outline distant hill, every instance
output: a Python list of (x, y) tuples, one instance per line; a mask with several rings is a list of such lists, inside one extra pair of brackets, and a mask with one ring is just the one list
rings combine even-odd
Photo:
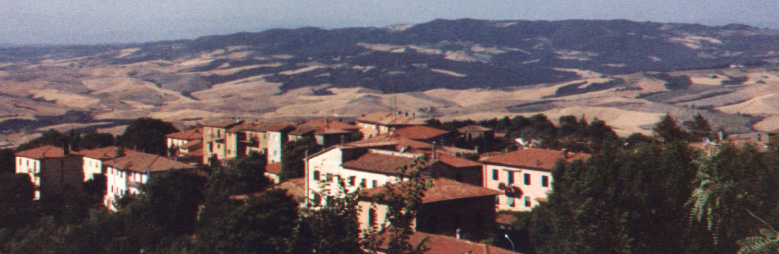
[[(282, 61), (278, 66), (249, 68), (238, 73), (203, 77), (212, 85), (262, 75), (270, 82), (283, 82), (282, 91), (308, 86), (349, 87), (363, 87), (388, 92), (402, 92), (423, 91), (435, 88), (465, 89), (472, 88), (502, 88), (579, 79), (575, 73), (559, 69), (584, 69), (606, 74), (622, 74), (646, 71), (666, 71), (713, 68), (734, 64), (753, 65), (775, 60), (779, 51), (779, 31), (741, 25), (713, 26), (627, 21), (629, 20), (497, 21), (461, 19), (457, 20), (436, 20), (421, 24), (380, 28), (351, 28), (327, 30), (317, 28), (277, 29), (256, 33), (241, 33), (218, 36), (209, 36), (188, 40), (154, 42), (136, 45), (51, 47), (32, 50), (0, 49), (0, 60), (11, 60), (26, 56), (38, 60), (45, 57), (91, 55), (97, 52), (116, 52), (118, 48), (140, 47), (131, 54), (104, 54), (100, 60), (108, 64), (126, 64), (154, 60), (177, 60), (197, 57), (204, 53), (236, 47), (252, 52), (241, 58), (217, 60), (196, 70), (207, 71), (225, 66), (236, 67)], [(284, 75), (279, 73), (313, 65), (320, 66), (313, 70)], [(285, 59), (262, 59), (257, 56), (288, 55)]]

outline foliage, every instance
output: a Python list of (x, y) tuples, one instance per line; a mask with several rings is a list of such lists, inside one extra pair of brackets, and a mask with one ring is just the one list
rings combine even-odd
[(708, 121), (699, 113), (695, 115), (692, 122), (689, 127), (690, 134), (694, 139), (699, 141), (705, 138), (712, 138), (713, 134), (712, 129)]
[(653, 132), (665, 142), (672, 142), (683, 141), (687, 138), (689, 134), (683, 130), (678, 126), (676, 122), (669, 114), (665, 114), (661, 119), (653, 128)]
[(253, 153), (248, 156), (240, 157), (226, 162), (224, 166), (214, 167), (211, 178), (206, 186), (206, 195), (220, 194), (233, 195), (256, 192), (261, 190), (271, 184), (270, 180), (264, 176), (266, 161), (265, 157), (257, 153)]
[(321, 146), (317, 145), (315, 140), (310, 137), (304, 137), (302, 139), (285, 143), (282, 147), (282, 163), (280, 175), (281, 182), (287, 179), (303, 177), (305, 174), (305, 165), (304, 158), (308, 155), (314, 154), (322, 149)]
[(358, 210), (359, 189), (347, 193), (342, 187), (345, 183), (336, 184), (329, 182), (322, 185), (323, 192), (317, 194), (319, 199), (310, 201), (306, 207), (295, 231), (292, 253), (362, 253), (360, 241), (360, 233), (358, 221)]
[(94, 132), (89, 132), (85, 134), (80, 137), (79, 147), (82, 149), (92, 149), (106, 147), (115, 145), (115, 140), (114, 136), (109, 133), (99, 133), (92, 131)]
[(0, 174), (4, 174), (8, 173), (13, 174), (15, 173), (15, 154), (13, 149), (3, 148), (4, 149), (0, 149)]
[(760, 236), (755, 236), (740, 240), (737, 242), (741, 248), (739, 249), (738, 254), (764, 254), (779, 253), (779, 233), (772, 229), (760, 229)]
[(158, 119), (148, 118), (138, 118), (129, 124), (121, 136), (116, 137), (116, 142), (118, 145), (151, 154), (166, 155), (167, 151), (167, 147), (165, 135), (180, 131), (171, 124)]
[(71, 137), (52, 129), (50, 129), (39, 137), (22, 144), (17, 147), (17, 151), (22, 151), (31, 149), (47, 145), (50, 145), (59, 147), (63, 147), (71, 143), (72, 141)]

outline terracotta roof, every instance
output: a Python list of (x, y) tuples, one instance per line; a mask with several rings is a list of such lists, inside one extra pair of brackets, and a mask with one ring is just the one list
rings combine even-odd
[(488, 128), (478, 125), (470, 125), (458, 129), (458, 132), (462, 133), (479, 132), (483, 132), (492, 131), (492, 129)]
[(202, 147), (202, 141), (198, 139), (199, 140), (192, 140), (187, 142), (180, 147), (182, 148), (189, 149), (191, 148)]
[[(302, 203), (306, 201), (305, 190), (305, 178), (292, 178), (272, 186), (271, 189), (282, 189), (287, 191), (287, 195), (292, 196), (298, 203)], [(230, 199), (244, 201), (251, 197), (255, 197), (261, 195), (262, 191), (260, 192), (230, 196)]]
[[(461, 253), (484, 254), (522, 254), (520, 253), (481, 243), (473, 242), (448, 236), (431, 234), (420, 232), (414, 232), (409, 239), (409, 243), (415, 246), (427, 237), (428, 241), (426, 246), (430, 249), (424, 253), (427, 254), (457, 254)], [(380, 249), (385, 252), (389, 241), (389, 233), (386, 232), (378, 237), (383, 240)]]
[(138, 172), (159, 172), (171, 170), (188, 169), (194, 169), (195, 167), (188, 164), (173, 160), (156, 155), (137, 152), (136, 153), (132, 153), (125, 156), (110, 160), (106, 160), (104, 163), (109, 166), (123, 170), (126, 170)]
[(265, 166), (265, 170), (268, 174), (269, 173), (277, 175), (280, 173), (282, 167), (282, 163), (280, 162), (275, 163), (268, 164)]
[[(115, 146), (110, 146), (112, 147), (107, 147), (88, 150), (82, 150), (77, 153), (85, 157), (94, 159), (103, 160), (112, 159), (116, 157), (116, 154), (119, 148)], [(125, 155), (134, 153), (138, 153), (130, 149), (125, 148), (124, 151)]]
[(450, 155), (442, 153), (437, 153), (437, 160), (443, 163), (457, 168), (466, 167), (481, 167), (482, 165), (483, 164), (477, 162), (462, 158), (457, 157)]
[(233, 126), (228, 129), (227, 128), (227, 132), (233, 133), (241, 131), (265, 132), (267, 131), (269, 127), (273, 125), (273, 124), (257, 121), (245, 121), (240, 124)]
[(374, 124), (388, 126), (411, 125), (420, 125), (424, 124), (424, 121), (416, 118), (390, 112), (382, 112), (380, 113), (375, 113), (366, 115), (359, 118), (356, 120), (359, 122), (369, 123)]
[(231, 119), (223, 119), (219, 120), (204, 123), (201, 125), (207, 127), (224, 128), (229, 128), (236, 125), (241, 123), (242, 121), (241, 120)]
[(300, 125), (311, 126), (320, 127), (325, 130), (332, 129), (337, 130), (358, 131), (360, 127), (353, 125), (334, 120), (330, 119), (319, 119), (312, 121), (306, 122)]
[(167, 138), (186, 140), (191, 140), (202, 139), (203, 135), (202, 128), (192, 128), (194, 129), (190, 129), (178, 132), (172, 133), (166, 135)]
[[(429, 203), (450, 200), (498, 195), (503, 193), (503, 192), (463, 183), (448, 179), (440, 177), (433, 179), (434, 184), (428, 189), (424, 193), (422, 200), (423, 203)], [(380, 193), (386, 190), (386, 187), (374, 187), (361, 192), (367, 197), (371, 197)], [(397, 184), (410, 184), (410, 182), (406, 181)]]
[(186, 155), (194, 157), (202, 157), (204, 152), (204, 149), (201, 147), (193, 151), (188, 152)]
[(578, 159), (585, 160), (591, 156), (589, 154), (577, 153), (568, 153), (567, 157), (561, 152), (563, 151), (533, 148), (527, 148), (486, 158), (481, 160), (483, 163), (492, 164), (498, 164), (511, 166), (547, 170), (552, 170), (557, 160), (562, 159), (567, 161), (580, 160)]
[(377, 145), (381, 144), (386, 145), (391, 142), (395, 143), (398, 148), (402, 147), (406, 150), (419, 151), (428, 150), (432, 150), (432, 145), (422, 142), (394, 135), (384, 134), (386, 135), (381, 135), (364, 140), (357, 141), (349, 143), (346, 145), (361, 146), (365, 146), (373, 144)]
[(23, 157), (35, 159), (52, 158), (61, 158), (66, 157), (62, 148), (57, 147), (49, 145), (40, 147), (14, 153), (18, 157)]
[(407, 138), (415, 140), (424, 140), (433, 139), (445, 135), (449, 133), (449, 131), (439, 129), (421, 125), (417, 125), (415, 126), (411, 126), (399, 129), (394, 132), (394, 134)]
[(411, 164), (415, 161), (415, 158), (403, 156), (391, 155), (373, 152), (369, 152), (353, 160), (343, 162), (341, 166), (345, 168), (388, 174), (398, 174), (398, 167)]
[(514, 223), (517, 219), (513, 214), (500, 213), (502, 214), (496, 214), (495, 222), (498, 224), (506, 225), (510, 225)]
[(291, 130), (294, 129), (294, 126), (284, 123), (276, 123), (278, 124), (273, 124), (268, 127), (267, 131), (279, 132), (287, 130)]

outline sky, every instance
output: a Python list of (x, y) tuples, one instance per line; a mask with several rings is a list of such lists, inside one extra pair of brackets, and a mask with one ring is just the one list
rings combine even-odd
[(348, 27), (382, 27), (395, 24), (421, 23), (440, 18), (447, 19), (471, 18), (476, 19), (505, 20), (625, 19), (637, 21), (696, 23), (707, 25), (722, 25), (737, 23), (763, 27), (779, 28), (779, 3), (775, 0), (539, 0), (455, 0), (439, 1), (415, 0), (170, 0), (0, 0), (0, 44), (90, 44), (142, 42), (179, 39), (193, 39), (200, 36), (244, 32), (257, 32), (273, 28), (319, 27), (328, 29)]

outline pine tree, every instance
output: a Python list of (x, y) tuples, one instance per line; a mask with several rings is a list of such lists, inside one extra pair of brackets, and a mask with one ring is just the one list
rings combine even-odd
[(669, 114), (665, 114), (661, 119), (653, 128), (653, 132), (665, 142), (671, 142), (684, 141), (688, 137), (688, 133), (683, 130), (678, 126), (676, 122)]

